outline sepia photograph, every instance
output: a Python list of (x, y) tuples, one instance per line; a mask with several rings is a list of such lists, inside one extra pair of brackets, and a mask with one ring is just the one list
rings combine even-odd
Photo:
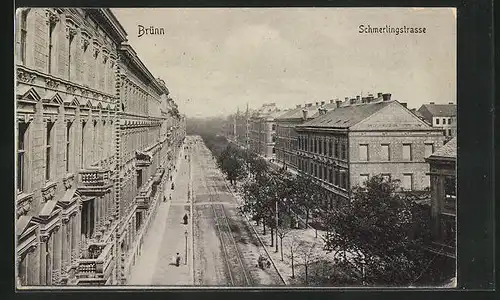
[(15, 281), (17, 290), (109, 288), (121, 289), (412, 288), (457, 288), (457, 8), (306, 8), (155, 8), (21, 7), (15, 11), (14, 65), (15, 73)]

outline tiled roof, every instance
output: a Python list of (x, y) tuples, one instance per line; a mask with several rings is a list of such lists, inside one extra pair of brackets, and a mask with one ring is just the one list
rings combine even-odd
[(344, 128), (348, 128), (356, 124), (365, 119), (394, 101), (381, 101), (373, 103), (356, 104), (348, 106), (342, 107), (337, 108), (329, 112), (299, 126), (300, 127), (323, 127)]
[(429, 112), (431, 114), (436, 117), (445, 117), (456, 116), (456, 104), (423, 104), (422, 106), (426, 108)]
[[(319, 106), (327, 110), (328, 111), (330, 111), (336, 108), (336, 103), (328, 103), (321, 106)], [(319, 116), (320, 115), (318, 110), (318, 106), (316, 110), (316, 111), (311, 117), (311, 118), (315, 118)]]
[(297, 108), (291, 109), (287, 111), (283, 114), (282, 114), (275, 119), (285, 119), (294, 118), (294, 117), (299, 111), (301, 115), (301, 113), (303, 108), (301, 107)]
[(318, 106), (311, 106), (307, 107), (302, 107), (295, 109), (294, 108), (294, 113), (293, 115), (289, 115), (285, 118), (290, 119), (302, 119), (303, 117), (303, 111), (306, 110), (307, 112), (307, 117), (308, 119), (312, 118), (313, 115), (318, 112)]
[(457, 138), (455, 137), (448, 142), (433, 153), (430, 157), (437, 158), (435, 157), (455, 158), (456, 160), (457, 154)]

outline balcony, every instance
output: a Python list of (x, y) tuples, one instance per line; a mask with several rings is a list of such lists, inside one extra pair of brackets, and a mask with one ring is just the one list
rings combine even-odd
[(114, 246), (111, 244), (94, 243), (89, 245), (89, 256), (94, 258), (87, 258), (79, 259), (77, 270), (77, 279), (78, 285), (105, 285), (114, 267), (113, 252)]
[(452, 216), (456, 215), (456, 196), (452, 195), (446, 195), (444, 199), (443, 207), (443, 211), (441, 211), (445, 214), (454, 215)]
[(136, 167), (147, 167), (151, 165), (152, 163), (152, 155), (148, 152), (144, 152), (135, 150)]
[(164, 174), (166, 168), (160, 167), (156, 169), (158, 170), (157, 171), (153, 178), (153, 184), (159, 184)]
[(81, 194), (91, 196), (99, 196), (104, 194), (110, 191), (112, 186), (110, 171), (101, 168), (99, 169), (91, 169), (81, 170), (79, 173), (78, 190)]

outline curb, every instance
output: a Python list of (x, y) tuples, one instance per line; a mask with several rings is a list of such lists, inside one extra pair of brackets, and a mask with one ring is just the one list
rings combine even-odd
[[(260, 237), (258, 233), (248, 217), (244, 212), (240, 210), (249, 224), (256, 236), (270, 260), (273, 266), (277, 272), (281, 280), (284, 284), (284, 285), (288, 285), (288, 283), (285, 279), (285, 278), (277, 267), (273, 259), (267, 249), (266, 246)], [(226, 180), (224, 180), (224, 182), (229, 191), (241, 205), (241, 201), (242, 202), (239, 198), (239, 195), (235, 195), (235, 194), (230, 188), (228, 185)]]

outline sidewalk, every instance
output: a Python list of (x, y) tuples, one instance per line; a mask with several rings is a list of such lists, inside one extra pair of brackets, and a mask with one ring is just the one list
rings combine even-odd
[[(281, 259), (281, 246), (278, 239), (279, 251), (275, 252), (276, 247), (275, 244), (271, 247), (271, 238), (270, 229), (266, 227), (266, 235), (264, 235), (262, 225), (258, 226), (256, 221), (250, 221), (250, 225), (254, 228), (265, 247), (269, 257), (283, 279), (286, 285), (296, 286), (304, 284), (298, 280), (299, 274), (298, 270), (299, 266), (303, 266), (304, 262), (303, 257), (300, 252), (304, 252), (310, 249), (312, 254), (309, 258), (310, 261), (321, 260), (332, 260), (332, 256), (323, 249), (323, 241), (322, 237), (325, 232), (320, 230), (317, 231), (309, 226), (307, 229), (291, 229), (283, 239), (283, 262)], [(292, 267), (290, 251), (290, 246), (294, 247), (294, 262), (295, 278), (291, 278), (292, 272)], [(230, 191), (241, 205), (244, 201), (239, 193), (230, 188)], [(273, 243), (276, 242), (276, 235), (274, 235)], [(247, 215), (247, 219), (251, 220), (251, 216)]]
[[(181, 150), (177, 162), (177, 171), (173, 176), (173, 182), (175, 182), (175, 188), (172, 192), (172, 201), (162, 202), (159, 207), (157, 214), (150, 229), (145, 238), (142, 253), (133, 269), (128, 283), (131, 285), (193, 285), (192, 268), (192, 245), (189, 241), (192, 239), (191, 224), (191, 218), (187, 226), (182, 223), (182, 219), (185, 213), (189, 213), (189, 203), (187, 203), (187, 192), (189, 180), (189, 166), (187, 160), (184, 159), (184, 150)], [(173, 263), (173, 259), (177, 252), (181, 257), (181, 264), (178, 268)], [(185, 259), (186, 239), (185, 234), (186, 228), (188, 233), (187, 242), (188, 255), (187, 264)], [(166, 185), (166, 195), (170, 191), (171, 185)]]

